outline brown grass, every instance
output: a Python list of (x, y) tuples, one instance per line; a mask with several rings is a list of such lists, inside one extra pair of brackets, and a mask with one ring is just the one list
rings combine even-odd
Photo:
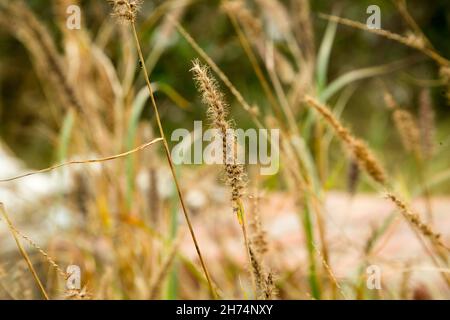
[(366, 172), (376, 181), (383, 185), (386, 184), (386, 175), (383, 168), (379, 162), (368, 148), (364, 142), (354, 137), (349, 130), (344, 127), (328, 108), (310, 96), (306, 96), (305, 102), (318, 111), (335, 131), (337, 135), (353, 155), (362, 169)]
[(420, 157), (421, 153), (420, 132), (415, 119), (413, 115), (408, 111), (404, 109), (396, 109), (393, 113), (393, 119), (396, 127), (401, 139), (403, 146), (407, 152), (411, 152), (415, 154)]
[[(424, 291), (412, 281), (417, 272), (414, 263), (403, 264), (394, 271), (406, 271), (399, 289), (389, 283), (382, 283), (387, 289), (375, 294), (365, 287), (364, 267), (371, 263), (392, 264), (377, 255), (399, 229), (395, 214), (400, 213), (424, 248), (435, 268), (450, 287), (447, 239), (436, 232), (437, 220), (432, 220), (431, 191), (441, 191), (435, 183), (445, 181), (449, 174), (437, 172), (443, 160), (443, 152), (435, 152), (435, 113), (429, 90), (424, 88), (419, 99), (419, 113), (415, 116), (412, 93), (407, 110), (398, 104), (393, 94), (413, 92), (404, 82), (400, 91), (391, 83), (385, 90), (386, 116), (392, 115), (405, 150), (395, 150), (405, 156), (415, 155), (414, 176), (407, 176), (409, 167), (392, 165), (389, 174), (384, 168), (393, 155), (388, 152), (379, 160), (369, 146), (371, 142), (356, 136), (340, 117), (353, 92), (349, 87), (322, 104), (322, 92), (360, 73), (353, 71), (333, 80), (335, 70), (345, 70), (348, 66), (321, 67), (336, 60), (316, 53), (321, 34), (315, 34), (311, 0), (293, 0), (288, 2), (223, 0), (219, 11), (217, 5), (195, 0), (159, 1), (141, 7), (142, 0), (109, 0), (117, 26), (106, 19), (108, 12), (101, 13), (103, 6), (86, 2), (86, 8), (96, 8), (95, 14), (83, 16), (83, 30), (69, 31), (65, 26), (67, 0), (59, 0), (48, 7), (55, 16), (55, 23), (42, 20), (21, 0), (0, 2), (0, 25), (28, 51), (31, 64), (17, 95), (17, 106), (33, 105), (26, 113), (39, 120), (38, 130), (14, 123), (27, 136), (45, 135), (46, 142), (54, 146), (57, 165), (1, 180), (8, 192), (20, 193), (22, 183), (38, 181), (24, 178), (39, 174), (45, 180), (51, 171), (76, 164), (84, 166), (65, 171), (75, 186), (38, 198), (39, 203), (22, 203), (14, 219), (20, 228), (12, 224), (3, 208), (1, 213), (19, 249), (8, 254), (0, 267), (0, 295), (11, 299), (39, 297), (73, 299), (205, 299), (210, 298), (303, 299), (443, 297), (447, 292), (434, 290), (442, 284), (426, 283)], [(167, 128), (198, 114), (192, 93), (181, 80), (186, 75), (190, 57), (165, 71), (159, 61), (173, 55), (185, 58), (189, 52), (174, 32), (175, 28), (208, 67), (196, 60), (191, 68), (211, 125), (221, 133), (223, 153), (225, 189), (221, 187), (217, 170), (205, 166), (175, 167), (170, 153)], [(348, 154), (347, 187), (354, 201), (360, 191), (384, 191), (397, 210), (381, 222), (377, 216), (370, 218), (373, 232), (366, 244), (342, 232), (334, 242), (333, 213), (328, 206), (328, 191), (344, 186), (346, 163), (330, 143), (335, 135)], [(271, 177), (257, 175), (255, 166), (245, 166), (236, 161), (237, 142), (234, 136), (226, 140), (228, 131), (236, 126), (233, 118), (260, 129), (280, 128), (280, 173)], [(402, 35), (386, 30), (369, 30), (364, 24), (335, 16), (322, 15), (325, 19), (379, 35), (419, 51), (431, 58), (441, 70), (441, 80), (419, 80), (413, 72), (409, 77), (421, 86), (450, 85), (450, 62), (436, 50), (409, 13), (404, 0), (397, 0), (397, 9), (409, 29)], [(195, 40), (202, 28), (200, 13), (214, 11), (218, 15), (205, 20), (220, 18), (224, 38)], [(35, 226), (44, 214), (46, 224), (60, 205), (70, 219), (70, 227), (50, 235)], [(76, 264), (82, 267), (83, 289), (63, 291), (62, 284), (67, 277), (63, 265)], [(360, 268), (357, 277), (339, 272), (341, 251), (349, 249), (361, 255), (352, 267)], [(425, 219), (397, 195), (399, 188), (414, 199), (425, 196), (429, 220)], [(242, 68), (253, 79), (248, 92), (231, 81)], [(179, 241), (188, 230), (195, 246)], [(289, 233), (283, 230), (296, 227), (288, 218), (296, 216), (299, 229)], [(246, 197), (247, 180), (252, 182), (254, 197)], [(0, 74), (15, 74), (15, 68), (7, 65)], [(163, 76), (156, 83), (151, 74), (154, 69)], [(149, 147), (160, 142), (164, 155)], [(179, 66), (185, 75), (168, 75)], [(367, 95), (363, 89), (354, 91), (359, 99)], [(332, 46), (334, 39), (324, 37), (325, 47)], [(236, 114), (226, 101), (241, 108)], [(88, 160), (66, 161), (76, 155)], [(239, 250), (241, 230), (245, 251)], [(360, 172), (364, 172), (372, 179), (360, 179)], [(230, 197), (224, 200), (221, 193), (228, 191)], [(181, 213), (187, 225), (178, 223)], [(21, 243), (30, 247), (34, 254), (25, 250)], [(371, 138), (375, 129), (367, 127)], [(227, 70), (230, 62), (239, 64)], [(112, 156), (97, 158), (91, 154)], [(154, 128), (148, 117), (155, 120)]]
[(166, 156), (177, 191), (180, 202), (192, 239), (209, 287), (212, 296), (214, 299), (217, 295), (202, 255), (200, 249), (185, 203), (183, 194), (180, 187), (171, 155), (162, 124), (149, 76), (146, 66), (146, 62), (143, 56), (141, 46), (135, 24), (136, 16), (139, 9), (140, 0), (126, 0), (120, 1), (116, 0), (112, 1), (113, 9), (113, 14), (119, 18), (119, 21), (124, 21), (130, 23), (141, 65), (143, 70), (146, 83), (150, 96), (152, 106), (156, 116), (156, 120), (161, 138), (162, 138)]
[(392, 201), (400, 210), (402, 214), (415, 228), (421, 232), (421, 234), (431, 241), (436, 247), (444, 248), (448, 253), (449, 249), (442, 241), (441, 235), (437, 233), (433, 230), (431, 226), (425, 223), (421, 220), (420, 215), (414, 212), (408, 207), (406, 203), (405, 203), (392, 193), (387, 193), (386, 198)]

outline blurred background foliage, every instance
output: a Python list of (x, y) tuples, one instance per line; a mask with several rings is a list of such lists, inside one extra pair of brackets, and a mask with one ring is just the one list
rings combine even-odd
[[(437, 172), (449, 166), (450, 126), (450, 108), (446, 102), (444, 88), (434, 85), (439, 77), (439, 70), (431, 60), (409, 48), (369, 33), (343, 26), (338, 26), (329, 64), (328, 79), (332, 80), (350, 70), (386, 64), (409, 58), (408, 66), (383, 76), (358, 81), (352, 84), (354, 92), (343, 114), (346, 123), (360, 136), (367, 140), (372, 147), (382, 154), (388, 167), (406, 166), (405, 153), (399, 152), (401, 143), (395, 131), (383, 101), (381, 79), (404, 107), (417, 109), (420, 89), (431, 84), (433, 101), (437, 114), (437, 138), (439, 156), (432, 162)], [(31, 167), (39, 168), (55, 161), (55, 144), (62, 125), (59, 120), (52, 117), (48, 103), (26, 50), (19, 42), (4, 30), (0, 30), (0, 137), (22, 159)], [(262, 109), (269, 108), (253, 70), (244, 53), (234, 30), (227, 16), (220, 8), (220, 0), (193, 0), (181, 22), (205, 50), (227, 74), (231, 80), (250, 102), (257, 103)], [(174, 33), (167, 48), (162, 54), (152, 73), (152, 79), (175, 90), (189, 103), (184, 108), (174, 107), (174, 103), (164, 94), (157, 95), (167, 132), (180, 127), (192, 129), (194, 120), (205, 119), (205, 109), (200, 102), (189, 71), (191, 62), (197, 55), (182, 37)], [(382, 28), (402, 34), (407, 30), (407, 26), (396, 10), (392, 2), (387, 0), (341, 0), (337, 1), (315, 0), (311, 2), (313, 15), (316, 49), (320, 45), (327, 23), (317, 15), (321, 12), (332, 13), (355, 20), (364, 22), (368, 17), (366, 10), (369, 5), (375, 4), (381, 7)], [(423, 1), (407, 1), (411, 14), (438, 51), (445, 57), (450, 58), (450, 2), (446, 0)], [(109, 15), (110, 10), (106, 1), (86, 1), (81, 1), (83, 27), (95, 38)], [(158, 33), (159, 21), (148, 20), (146, 14), (158, 8), (164, 0), (146, 0), (140, 16), (140, 32), (146, 53), (150, 53)], [(27, 2), (52, 31), (57, 40), (61, 36), (55, 22), (53, 0), (28, 0)], [(234, 118), (239, 120), (239, 127), (250, 127), (251, 122), (241, 108), (233, 108), (235, 101), (230, 102)], [(106, 54), (114, 60), (120, 52), (115, 43), (108, 43)], [(332, 161), (341, 162), (342, 153), (337, 152)], [(150, 118), (152, 114), (149, 108), (144, 111), (144, 117)], [(332, 105), (339, 96), (335, 95), (330, 101)], [(291, 1), (281, 1), (289, 8)], [(449, 187), (443, 186), (439, 191), (448, 191)], [(136, 80), (144, 84), (142, 77)], [(415, 172), (412, 164), (410, 172)]]

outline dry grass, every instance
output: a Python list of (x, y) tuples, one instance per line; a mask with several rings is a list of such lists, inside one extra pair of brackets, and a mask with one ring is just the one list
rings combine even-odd
[(421, 154), (420, 132), (415, 119), (413, 115), (408, 111), (404, 109), (396, 109), (393, 113), (393, 119), (398, 132), (401, 138), (402, 143), (404, 147), (407, 152), (412, 152), (420, 156)]
[(438, 247), (442, 247), (448, 251), (448, 247), (443, 243), (441, 239), (441, 235), (434, 232), (430, 226), (421, 221), (420, 217), (417, 213), (413, 213), (404, 202), (394, 195), (390, 193), (387, 193), (386, 197), (394, 203), (399, 208), (401, 212), (409, 222), (415, 226), (426, 238), (430, 239), (432, 243)]
[(234, 129), (227, 118), (227, 105), (222, 94), (218, 88), (216, 80), (211, 76), (207, 67), (203, 66), (197, 60), (193, 62), (192, 71), (199, 90), (202, 96), (203, 103), (208, 106), (207, 114), (210, 119), (213, 128), (217, 129), (220, 135), (222, 144), (222, 159), (225, 169), (227, 185), (231, 188), (231, 201), (234, 212), (237, 216), (242, 205), (242, 199), (245, 186), (246, 175), (244, 171), (244, 165), (238, 163), (237, 155), (238, 147), (235, 135), (233, 131)]
[[(38, 119), (38, 127), (30, 127), (28, 136), (44, 136), (53, 150), (52, 166), (41, 170), (14, 168), (0, 176), (0, 197), (16, 194), (38, 200), (7, 202), (8, 212), (0, 205), (6, 243), (0, 250), (0, 298), (69, 299), (343, 299), (447, 298), (450, 289), (448, 236), (434, 204), (434, 194), (450, 175), (443, 164), (446, 156), (436, 142), (449, 133), (436, 113), (437, 101), (426, 81), (422, 81), (416, 114), (414, 98), (406, 95), (407, 90), (383, 82), (383, 94), (373, 93), (370, 80), (355, 91), (357, 81), (402, 72), (406, 64), (396, 63), (354, 70), (330, 81), (328, 77), (348, 67), (330, 69), (337, 23), (375, 34), (424, 53), (439, 74), (439, 83), (450, 97), (450, 63), (431, 43), (409, 12), (405, 1), (396, 1), (397, 9), (408, 29), (404, 34), (367, 28), (363, 23), (330, 15), (320, 15), (329, 22), (324, 35), (317, 34), (310, 0), (294, 0), (289, 2), (226, 0), (217, 5), (199, 1), (177, 0), (158, 2), (135, 0), (108, 0), (110, 5), (86, 4), (93, 16), (83, 16), (83, 29), (71, 32), (65, 26), (67, 0), (58, 0), (50, 7), (56, 23), (47, 23), (22, 0), (0, 2), (0, 23), (7, 35), (15, 38), (29, 55), (26, 73), (31, 75), (16, 94), (32, 105), (29, 112)], [(174, 165), (168, 131), (195, 117), (207, 118), (220, 135), (226, 191), (215, 167)], [(327, 205), (328, 192), (346, 188), (353, 200), (364, 191), (372, 196), (381, 192), (396, 210), (387, 218), (370, 220), (370, 234), (336, 225), (334, 208)], [(259, 166), (237, 163), (237, 137), (228, 133), (236, 127), (280, 130), (279, 145), (263, 135), (271, 152), (280, 151), (279, 172), (272, 176), (260, 176)], [(383, 248), (405, 226), (411, 226), (412, 234), (425, 252), (423, 261), (408, 261), (402, 266), (384, 259)], [(388, 289), (375, 293), (365, 286), (365, 269), (372, 264), (388, 265), (404, 273), (400, 283), (382, 283)], [(353, 93), (386, 107), (376, 111), (389, 125), (378, 124), (373, 135), (369, 116), (353, 127), (354, 118), (344, 108), (361, 100), (351, 99)], [(217, 14), (226, 31), (220, 39), (204, 39), (196, 19), (203, 12)], [(82, 268), (82, 288), (67, 291), (65, 266), (76, 264)], [(422, 287), (413, 282), (419, 267), (426, 265), (437, 275)], [(183, 74), (171, 75), (174, 56), (183, 67)], [(350, 263), (340, 260), (342, 251), (351, 251), (356, 258)], [(194, 96), (192, 73), (206, 113)], [(391, 164), (389, 151), (407, 161)], [(294, 212), (295, 221), (283, 221), (287, 211)], [(289, 247), (281, 240), (295, 230)], [(413, 200), (423, 200), (425, 208), (412, 206)], [(338, 140), (348, 157), (344, 157), (333, 141)], [(267, 225), (263, 211), (276, 217)], [(329, 229), (338, 229), (339, 237), (331, 237)], [(338, 272), (340, 264), (347, 263), (345, 273)], [(275, 206), (271, 201), (276, 195), (282, 199)], [(348, 211), (355, 210), (347, 200)], [(239, 74), (250, 69), (250, 74)]]
[(305, 100), (308, 104), (317, 110), (327, 121), (333, 128), (335, 130), (336, 134), (343, 142), (358, 162), (361, 168), (365, 171), (377, 182), (383, 185), (386, 185), (386, 175), (384, 170), (379, 162), (368, 148), (363, 141), (354, 137), (349, 130), (345, 128), (326, 106), (322, 105), (318, 101), (311, 97), (307, 96)]
[(209, 286), (210, 292), (213, 298), (216, 298), (216, 293), (213, 287), (212, 281), (201, 253), (199, 245), (195, 235), (185, 203), (175, 170), (171, 155), (162, 124), (149, 76), (146, 66), (146, 62), (144, 58), (135, 24), (136, 15), (139, 10), (141, 1), (139, 0), (126, 0), (122, 1), (112, 1), (113, 11), (113, 16), (117, 17), (122, 22), (128, 23), (131, 25), (140, 61), (144, 74), (147, 87), (155, 114), (159, 132), (163, 141), (165, 152), (177, 191), (182, 209), (193, 241), (203, 270)]

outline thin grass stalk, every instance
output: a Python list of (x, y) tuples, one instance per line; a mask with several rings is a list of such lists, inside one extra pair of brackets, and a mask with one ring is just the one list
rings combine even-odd
[[(166, 298), (169, 300), (176, 300), (178, 297), (178, 288), (179, 284), (178, 275), (179, 270), (177, 260), (175, 257), (172, 264), (168, 281), (167, 286)], [(170, 223), (170, 239), (171, 243), (175, 243), (177, 239), (178, 231), (178, 214), (179, 208), (178, 204), (174, 198), (173, 204), (170, 209), (170, 216), (171, 214)], [(177, 196), (172, 196), (175, 197)]]
[[(16, 1), (7, 4), (0, 1), (0, 7), (4, 8), (10, 18), (11, 18), (7, 26), (10, 31), (28, 50), (35, 61), (36, 68), (38, 76), (49, 75), (50, 83), (55, 88), (54, 92), (64, 108), (74, 109), (84, 119), (87, 126), (85, 131), (88, 138), (88, 144), (98, 147), (101, 151), (101, 146), (94, 137), (93, 128), (97, 128), (100, 123), (93, 124), (92, 115), (88, 116), (86, 112), (86, 106), (82, 104), (75, 89), (69, 82), (66, 74), (62, 65), (61, 57), (51, 36), (48, 30), (45, 26), (23, 1)], [(47, 97), (51, 97), (48, 91), (44, 85), (44, 90)], [(41, 80), (44, 84), (44, 80), (41, 76)]]
[(178, 31), (192, 47), (209, 66), (219, 77), (244, 109), (244, 110), (248, 112), (252, 118), (252, 119), (259, 128), (264, 128), (264, 127), (258, 117), (258, 111), (251, 107), (241, 94), (235, 87), (228, 78), (217, 65), (208, 55), (197, 43), (187, 31), (181, 25), (178, 21), (172, 20), (176, 27)]
[[(320, 113), (329, 123), (335, 130), (338, 136), (352, 152), (355, 158), (359, 161), (359, 165), (376, 181), (383, 186), (388, 187), (388, 181), (382, 167), (377, 160), (372, 154), (370, 149), (361, 141), (353, 136), (348, 129), (343, 126), (326, 107), (322, 105), (314, 99), (307, 96), (306, 101)], [(403, 216), (409, 223), (421, 243), (424, 244), (421, 235), (431, 240), (434, 251), (439, 257), (443, 258), (442, 251), (445, 249), (448, 253), (448, 249), (430, 227), (422, 223), (418, 215), (411, 213), (404, 203), (403, 203), (394, 195), (391, 192), (388, 197), (400, 208)], [(426, 244), (424, 248), (437, 267), (440, 267), (432, 252), (428, 250)], [(448, 276), (443, 274), (447, 284), (450, 284)]]
[(30, 271), (42, 294), (45, 299), (45, 300), (49, 300), (49, 297), (41, 281), (38, 276), (28, 255), (20, 242), (14, 227), (8, 216), (4, 207), (3, 203), (0, 203), (0, 209), (1, 213), (5, 220), (10, 231), (13, 236), (18, 248), (20, 253), (24, 259), (27, 264)]
[(414, 157), (415, 163), (417, 170), (419, 183), (422, 187), (425, 200), (426, 214), (429, 222), (433, 222), (433, 213), (430, 192), (426, 185), (426, 179), (424, 157), (425, 157), (421, 142), (421, 133), (414, 116), (408, 111), (404, 109), (397, 109), (394, 110), (393, 116), (396, 127), (402, 139), (402, 142), (406, 151), (412, 152)]
[(298, 44), (300, 44), (305, 56), (305, 60), (314, 63), (316, 51), (314, 30), (313, 26), (311, 5), (310, 4), (310, 0), (293, 0), (292, 3), (292, 9), (294, 17), (294, 22), (298, 22), (294, 26), (294, 31), (297, 31), (296, 35)]
[(71, 165), (78, 164), (86, 164), (99, 163), (114, 160), (128, 156), (144, 149), (154, 144), (163, 140), (162, 138), (157, 138), (134, 149), (123, 153), (111, 156), (95, 159), (82, 160), (78, 160), (66, 162), (49, 167), (41, 170), (35, 171), (9, 178), (0, 180), (0, 183), (13, 181), (16, 180), (27, 177), (52, 171), (59, 168)]
[(275, 68), (274, 53), (274, 45), (272, 41), (268, 41), (266, 46), (267, 50), (266, 67), (267, 70), (272, 83), (275, 89), (275, 92), (280, 102), (280, 107), (284, 114), (292, 134), (300, 132), (295, 120), (295, 116), (290, 106), (285, 92), (276, 72)]
[[(402, 109), (387, 88), (385, 88), (384, 100), (388, 108), (393, 111), (392, 116), (395, 126), (400, 137), (405, 150), (413, 154), (417, 170), (419, 183), (422, 187), (423, 191), (423, 195), (425, 199), (426, 213), (429, 222), (432, 223), (433, 219), (433, 213), (431, 201), (431, 196), (428, 188), (426, 184), (425, 163), (424, 161), (427, 157), (423, 142), (423, 138), (424, 134), (422, 129), (423, 125), (419, 127), (413, 114), (406, 109)], [(424, 103), (429, 104), (426, 97), (421, 96), (422, 103), (421, 108)], [(423, 121), (422, 117), (420, 120)]]
[(243, 191), (246, 183), (246, 176), (243, 164), (239, 163), (237, 157), (237, 150), (238, 146), (236, 138), (233, 132), (233, 128), (227, 118), (227, 105), (225, 101), (224, 96), (218, 87), (216, 79), (212, 77), (207, 66), (200, 65), (199, 60), (193, 62), (192, 72), (203, 102), (208, 107), (207, 114), (211, 121), (211, 125), (217, 130), (221, 140), (222, 154), (222, 163), (223, 161), (226, 177), (226, 184), (231, 188), (231, 200), (233, 211), (236, 215), (242, 230), (246, 252), (248, 257), (249, 265), (252, 265), (251, 250), (247, 233), (245, 214), (242, 202)]
[[(142, 67), (147, 88), (149, 92), (151, 103), (154, 111), (159, 132), (163, 143), (166, 156), (177, 191), (184, 216), (186, 221), (198, 256), (201, 264), (202, 269), (206, 278), (211, 295), (213, 298), (217, 298), (217, 294), (213, 287), (212, 282), (201, 252), (185, 203), (184, 199), (171, 156), (167, 141), (161, 121), (159, 112), (153, 90), (151, 84), (149, 74), (147, 69), (135, 23), (142, 1), (140, 0), (107, 0), (111, 3), (113, 11), (112, 15), (118, 18), (119, 22), (122, 22), (131, 26), (136, 48), (138, 53), (140, 63)], [(175, 20), (169, 17), (173, 22)]]
[(348, 129), (344, 127), (328, 108), (310, 96), (306, 96), (305, 99), (308, 104), (315, 109), (316, 109), (335, 131), (337, 136), (343, 141), (346, 147), (350, 150), (353, 155), (354, 159), (358, 161), (360, 168), (367, 172), (373, 179), (375, 181), (382, 185), (387, 185), (387, 179), (384, 169), (363, 141), (354, 137)]
[[(242, 107), (250, 116), (253, 121), (258, 128), (264, 128), (259, 118), (258, 113), (254, 111), (224, 73), (217, 65), (182, 26), (178, 22), (174, 20), (174, 22), (179, 32), (191, 46), (209, 66), (219, 77), (234, 96)], [(303, 148), (299, 149), (291, 140), (287, 134), (286, 136), (288, 143), (283, 144), (284, 146), (284, 152), (291, 152), (290, 158), (294, 160), (300, 166), (306, 167), (305, 155), (302, 151), (308, 151)], [(304, 191), (311, 197), (314, 197), (314, 193), (309, 184), (302, 176), (298, 176), (297, 183), (305, 187)], [(317, 276), (314, 270), (311, 277), (313, 281), (312, 287), (317, 287)], [(294, 177), (300, 172), (308, 172), (304, 170), (293, 171)], [(310, 246), (310, 252), (311, 256), (314, 256), (313, 248)], [(304, 231), (308, 234), (312, 229)], [(311, 261), (311, 265), (315, 265), (315, 261)], [(285, 136), (286, 132), (282, 130), (282, 134)], [(325, 247), (323, 247), (323, 251), (326, 252)], [(271, 143), (269, 139), (267, 143)], [(312, 221), (309, 216), (309, 221)]]
[(61, 269), (61, 268), (51, 256), (46, 252), (29, 237), (26, 235), (20, 232), (15, 226), (11, 224), (10, 226), (15, 233), (24, 240), (33, 248), (39, 252), (49, 264), (57, 273), (62, 279), (67, 279), (68, 274)]
[(441, 239), (441, 235), (437, 233), (433, 230), (431, 226), (421, 221), (420, 216), (412, 211), (405, 203), (392, 193), (387, 193), (386, 197), (394, 203), (398, 208), (402, 214), (409, 222), (415, 226), (417, 230), (421, 232), (424, 237), (430, 240), (434, 247), (438, 249), (445, 249), (447, 253), (450, 252), (450, 248), (445, 245)]
[[(178, 22), (174, 20), (174, 22), (179, 32), (197, 53), (209, 66), (218, 76), (233, 95), (239, 103), (243, 109), (247, 112), (258, 129), (265, 129), (260, 119), (258, 109), (252, 108), (242, 95), (231, 82), (227, 76), (224, 73), (211, 58), (199, 45), (193, 38)], [(294, 158), (305, 167), (305, 162), (307, 162), (304, 158), (303, 152), (299, 152)], [(287, 148), (297, 150), (293, 144), (288, 134), (286, 134), (286, 139), (293, 145)], [(269, 144), (271, 143), (270, 138), (269, 140), (265, 134), (265, 138)], [(282, 136), (286, 133), (285, 130), (281, 130)], [(303, 148), (302, 151), (308, 151)], [(281, 128), (284, 129), (282, 125), (280, 124)], [(312, 167), (309, 168), (313, 169)]]
[(296, 40), (295, 36), (292, 32), (292, 28), (290, 24), (287, 12), (285, 8), (281, 2), (275, 1), (259, 0), (254, 1), (257, 3), (261, 10), (269, 19), (273, 19), (273, 22), (277, 24), (288, 49), (294, 59), (295, 66), (300, 69), (305, 59), (303, 52)]
[(433, 224), (434, 218), (433, 210), (430, 191), (427, 185), (426, 181), (426, 177), (425, 170), (426, 172), (425, 164), (422, 158), (416, 158), (416, 162), (419, 181), (420, 181), (420, 185), (422, 185), (424, 200), (425, 200), (426, 213), (429, 224)]
[(226, 12), (230, 19), (238, 37), (242, 47), (249, 60), (256, 75), (263, 89), (265, 94), (269, 101), (279, 121), (282, 119), (280, 108), (278, 102), (273, 94), (269, 84), (261, 68), (258, 63), (257, 59), (245, 34), (242, 30), (233, 12), (225, 9)]
[(403, 18), (406, 22), (416, 34), (420, 35), (421, 38), (425, 41), (427, 46), (432, 49), (434, 49), (433, 45), (416, 22), (409, 12), (408, 8), (407, 7), (406, 0), (393, 0), (399, 12)]
[(160, 292), (162, 286), (165, 279), (171, 272), (171, 267), (174, 263), (179, 245), (179, 240), (175, 240), (168, 252), (167, 256), (162, 263), (152, 281), (149, 287), (149, 300), (155, 300)]
[(255, 293), (255, 296), (257, 299), (261, 288), (259, 284), (260, 282), (261, 276), (257, 273), (254, 265), (255, 261), (254, 257), (252, 257), (253, 253), (248, 237), (245, 214), (242, 204), (240, 209), (241, 211), (239, 220), (244, 239), (244, 243), (247, 255), (247, 256), (250, 266), (252, 266), (252, 273), (251, 271), (253, 289)]
[(418, 164), (421, 177), (422, 189), (427, 202), (429, 217), (429, 223), (433, 222), (430, 190), (427, 184), (427, 169), (434, 153), (435, 131), (435, 115), (433, 107), (429, 89), (423, 89), (420, 94), (419, 119), (419, 125), (421, 140), (421, 151), (422, 157), (418, 160)]
[(415, 49), (423, 53), (428, 56), (436, 62), (441, 66), (446, 67), (450, 67), (450, 61), (442, 56), (434, 50), (424, 46), (417, 41), (412, 41), (411, 39), (389, 31), (381, 29), (369, 29), (366, 24), (355, 21), (349, 19), (343, 18), (336, 16), (324, 14), (320, 14), (321, 18), (332, 21), (355, 28), (373, 33), (391, 40), (396, 41), (407, 46)]
[[(321, 215), (317, 204), (319, 200), (314, 192), (310, 181), (305, 181), (301, 174), (299, 153), (294, 151), (291, 144), (281, 139), (283, 149), (289, 162), (292, 158), (292, 166), (286, 169), (293, 178), (295, 185), (299, 187), (299, 190), (296, 190), (296, 197), (298, 213), (305, 237), (309, 265), (308, 270), (308, 282), (314, 299), (320, 299), (320, 286), (317, 271), (317, 267), (315, 253), (313, 244), (314, 242), (314, 231), (310, 207), (314, 206), (318, 224), (322, 250), (327, 253), (325, 259), (328, 259), (327, 249), (324, 235), (325, 229), (322, 223)], [(298, 166), (294, 167), (295, 163)]]
[(309, 260), (309, 266), (308, 279), (312, 295), (313, 298), (317, 300), (321, 299), (321, 288), (318, 275), (317, 268), (315, 252), (314, 247), (314, 231), (311, 216), (309, 205), (308, 203), (305, 203), (303, 207), (303, 217), (302, 221), (306, 239), (306, 243)]
[(151, 85), (149, 75), (145, 63), (139, 39), (134, 21), (131, 21), (131, 25), (137, 50), (144, 74), (148, 90), (149, 90), (151, 102), (154, 110), (158, 127), (163, 143), (165, 152), (170, 168), (177, 191), (184, 216), (188, 226), (198, 256), (203, 270), (208, 283), (209, 289), (213, 298), (217, 298), (217, 295), (213, 287), (211, 279), (202, 255), (190, 218), (189, 214), (188, 214), (184, 199), (177, 177), (169, 148), (162, 125), (158, 109)]
[(340, 293), (345, 300), (347, 300), (347, 296), (346, 295), (343, 291), (335, 275), (328, 262), (326, 261), (321, 253), (317, 247), (315, 247), (317, 253), (322, 262), (323, 266), (327, 273), (329, 277), (331, 283), (331, 287), (332, 295), (333, 300), (337, 300), (337, 291), (338, 289)]
[[(416, 225), (408, 220), (407, 222), (414, 234), (417, 239), (424, 250), (428, 255), (432, 261), (438, 271), (443, 269), (442, 265), (436, 257), (434, 253), (436, 253), (436, 249), (438, 250), (437, 254), (443, 263), (448, 265), (447, 258), (448, 260), (448, 253), (442, 253), (440, 248), (436, 248), (435, 244), (431, 243), (433, 248), (430, 248), (426, 242), (421, 235), (423, 234), (418, 230)], [(450, 276), (445, 272), (441, 272), (439, 273), (449, 289), (450, 289)]]

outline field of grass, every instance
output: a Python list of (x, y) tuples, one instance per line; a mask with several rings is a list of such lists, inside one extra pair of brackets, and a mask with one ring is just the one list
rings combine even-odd
[[(282, 0), (0, 0), (0, 299), (412, 299), (450, 299), (450, 43), (450, 3), (445, 0), (429, 2), (407, 0)], [(215, 155), (221, 163), (179, 161), (190, 158), (194, 159), (211, 145), (201, 139), (206, 129), (214, 129)], [(256, 150), (242, 144), (234, 129), (258, 130)], [(268, 174), (268, 162), (239, 162), (239, 155), (260, 160), (266, 146), (273, 171)], [(370, 27), (374, 7), (379, 10), (380, 28)], [(181, 149), (176, 132), (187, 132)]]

